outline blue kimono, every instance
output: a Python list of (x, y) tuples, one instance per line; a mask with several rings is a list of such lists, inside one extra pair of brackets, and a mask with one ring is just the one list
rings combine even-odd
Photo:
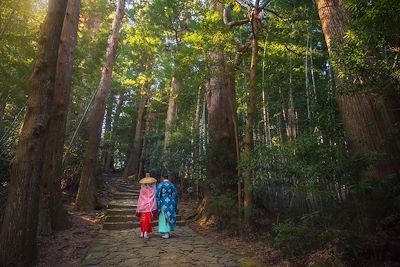
[(175, 230), (176, 224), (176, 213), (178, 201), (178, 197), (176, 188), (171, 182), (167, 181), (162, 181), (164, 182), (159, 183), (157, 187), (156, 200), (157, 198), (157, 206), (159, 217), (159, 233), (168, 233)]

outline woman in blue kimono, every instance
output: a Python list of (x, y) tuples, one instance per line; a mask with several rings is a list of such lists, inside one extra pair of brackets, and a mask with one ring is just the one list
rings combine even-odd
[(159, 222), (158, 231), (162, 236), (164, 238), (169, 238), (171, 232), (175, 230), (176, 226), (176, 213), (177, 209), (178, 199), (177, 191), (174, 185), (166, 177), (159, 180), (162, 181), (158, 184), (157, 189), (156, 197), (157, 201), (158, 217)]

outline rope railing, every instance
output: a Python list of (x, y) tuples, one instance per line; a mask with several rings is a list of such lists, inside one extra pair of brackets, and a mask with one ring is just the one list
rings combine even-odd
[(69, 154), (73, 145), (77, 134), (86, 115), (89, 110), (90, 106), (91, 106), (94, 99), (98, 91), (99, 87), (98, 87), (93, 94), (86, 108), (84, 113), (81, 118), (76, 128), (69, 144), (67, 150), (64, 155), (62, 163), (62, 167), (64, 170), (65, 166), (65, 165), (68, 159)]

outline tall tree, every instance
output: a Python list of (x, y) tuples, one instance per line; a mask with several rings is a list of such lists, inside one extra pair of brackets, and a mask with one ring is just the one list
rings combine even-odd
[(172, 132), (173, 123), (176, 118), (177, 112), (177, 107), (176, 98), (180, 88), (180, 84), (176, 77), (174, 76), (173, 75), (171, 82), (171, 92), (170, 90), (168, 105), (166, 123), (165, 121), (166, 126), (165, 135), (165, 147), (167, 148), (169, 140), (170, 140)]
[[(370, 166), (368, 170), (364, 173), (364, 178), (371, 178), (389, 174), (395, 174), (400, 178), (400, 160), (398, 156), (400, 153), (400, 139), (393, 134), (396, 126), (400, 120), (399, 116), (395, 112), (394, 106), (399, 105), (399, 100), (390, 96), (382, 94), (376, 95), (366, 92), (357, 92), (353, 94), (347, 94), (345, 92), (336, 96), (336, 100), (343, 119), (345, 131), (349, 140), (350, 148), (355, 152), (368, 157), (378, 154), (382, 157), (378, 162)], [(349, 17), (346, 11), (342, 0), (317, 0), (316, 3), (324, 34), (329, 53), (332, 58), (337, 57), (339, 52), (343, 47), (345, 40), (345, 32), (349, 21)], [(342, 89), (347, 86), (351, 86), (351, 83), (339, 75), (340, 69), (336, 69), (334, 73), (336, 85)], [(374, 86), (366, 82), (364, 86), (367, 90)]]
[(234, 85), (233, 67), (229, 64), (228, 55), (220, 50), (215, 50), (209, 54), (210, 71), (212, 75), (206, 84), (206, 94), (208, 121), (208, 129), (209, 143), (207, 165), (207, 178), (211, 181), (221, 185), (224, 184), (232, 188), (236, 181), (237, 175), (236, 146), (235, 128), (237, 118), (236, 111), (235, 86)]
[(77, 36), (80, 6), (80, 0), (69, 0), (63, 26), (58, 57), (56, 77), (53, 100), (53, 105), (49, 125), (50, 131), (46, 139), (42, 171), (39, 212), (39, 223), (38, 232), (42, 234), (47, 234), (54, 230), (63, 230), (69, 226), (67, 214), (63, 206), (60, 184), (60, 178), (62, 175), (62, 164), (64, 144), (66, 127), (72, 76), (72, 71), (74, 56), (74, 52), (77, 41)]
[[(177, 105), (176, 101), (177, 95), (180, 90), (180, 84), (176, 77), (177, 76), (173, 76), (171, 82), (171, 89), (169, 95), (168, 107), (167, 111), (167, 115), (165, 123), (165, 130), (164, 147), (165, 153), (168, 158), (172, 156), (173, 152), (171, 146), (170, 148), (169, 144), (173, 131), (174, 121), (176, 120), (177, 112)], [(168, 175), (172, 180), (175, 178), (173, 173), (171, 173), (171, 168), (167, 167)]]
[(140, 98), (138, 108), (137, 118), (134, 123), (135, 133), (132, 145), (125, 169), (123, 175), (124, 178), (126, 178), (130, 175), (135, 175), (137, 179), (140, 174), (139, 171), (140, 160), (142, 148), (143, 135), (143, 131), (145, 126), (146, 105), (148, 101), (148, 90), (149, 82), (147, 80), (143, 82), (140, 94)]
[(10, 190), (0, 236), (0, 263), (5, 266), (29, 266), (36, 261), (37, 249), (36, 242), (39, 196), (39, 184), (44, 154), (44, 148), (48, 130), (49, 116), (52, 106), (52, 99), (56, 75), (56, 67), (61, 33), (67, 5), (67, 0), (57, 1), (49, 0), (48, 11), (39, 36), (39, 44), (34, 69), (29, 84), (29, 93), (26, 112), (22, 129), (20, 134), (15, 157), (11, 166), (11, 181)]
[(88, 125), (90, 130), (88, 136), (88, 140), (86, 150), (84, 155), (83, 164), (75, 208), (78, 210), (91, 210), (94, 208), (96, 199), (95, 192), (95, 183), (94, 179), (97, 157), (101, 136), (101, 129), (106, 107), (106, 103), (110, 90), (110, 86), (112, 78), (112, 71), (117, 55), (119, 30), (120, 30), (124, 14), (125, 0), (118, 0), (116, 3), (116, 11), (112, 26), (112, 30), (108, 40), (108, 44), (105, 64), (102, 70), (102, 74), (97, 93), (96, 93), (94, 106), (91, 111), (89, 116)]
[[(225, 7), (223, 11), (224, 13), (224, 23), (231, 27), (249, 23), (251, 27), (250, 41), (251, 49), (251, 56), (249, 80), (247, 100), (246, 122), (244, 142), (243, 157), (246, 160), (250, 159), (253, 151), (254, 127), (254, 121), (256, 102), (257, 65), (259, 60), (258, 52), (259, 50), (258, 40), (259, 42), (261, 31), (261, 22), (264, 12), (264, 11), (271, 0), (263, 0), (265, 1), (256, 0), (254, 4), (250, 1), (238, 1), (241, 7), (247, 11), (249, 15), (248, 18), (237, 21), (232, 21), (230, 13), (231, 6)], [(244, 204), (243, 202), (245, 224), (249, 224), (251, 214), (253, 198), (252, 195), (252, 169), (246, 168), (243, 173), (244, 183)]]
[[(207, 152), (207, 157), (206, 174), (209, 186), (206, 193), (205, 201), (207, 206), (208, 198), (224, 195), (233, 199), (236, 191), (237, 173), (236, 144), (235, 128), (237, 119), (236, 108), (234, 70), (231, 55), (225, 51), (223, 45), (217, 44), (209, 52), (207, 56), (209, 76), (205, 84), (208, 120), (208, 132), (209, 142)], [(218, 23), (222, 23), (222, 5), (213, 1), (211, 7), (211, 11), (219, 17)], [(220, 34), (225, 31), (222, 27)], [(225, 25), (219, 25), (220, 28)]]
[(112, 168), (112, 139), (111, 141), (112, 129), (113, 112), (114, 102), (114, 95), (112, 94), (109, 98), (109, 100), (107, 106), (105, 122), (104, 143), (103, 155), (102, 160), (103, 160), (102, 167), (104, 173), (109, 173)]

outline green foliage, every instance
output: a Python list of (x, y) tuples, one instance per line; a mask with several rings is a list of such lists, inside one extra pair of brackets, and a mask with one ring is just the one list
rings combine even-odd
[(145, 170), (149, 170), (153, 177), (160, 177), (163, 173), (164, 175), (166, 174), (162, 172), (164, 168), (163, 163), (164, 143), (163, 140), (164, 135), (156, 134), (158, 133), (155, 133), (151, 134), (147, 134), (144, 138), (145, 142), (150, 145), (149, 146), (147, 150), (144, 154), (145, 162)]
[(16, 142), (23, 117), (25, 111), (24, 107), (26, 99), (29, 79), (31, 75), (35, 54), (35, 50), (37, 43), (37, 37), (40, 24), (43, 20), (46, 8), (43, 4), (28, 0), (15, 1), (5, 0), (0, 3), (0, 110), (0, 180), (8, 178), (9, 174), (9, 164), (15, 152)]
[(373, 180), (365, 181), (361, 180), (354, 183), (351, 187), (352, 200), (349, 201), (343, 210), (342, 225), (347, 225), (346, 230), (340, 237), (338, 246), (342, 248), (346, 253), (347, 261), (354, 263), (358, 263), (362, 265), (372, 261), (382, 262), (389, 259), (396, 260), (398, 248), (394, 245), (398, 239), (400, 231), (399, 227), (400, 217), (399, 211), (400, 209), (400, 186), (396, 177), (380, 177)]
[(164, 158), (165, 165), (168, 166), (168, 171), (175, 173), (183, 173), (184, 167), (191, 164), (191, 159), (190, 155), (192, 152), (191, 135), (187, 128), (181, 128), (174, 132), (171, 137), (169, 144), (167, 144), (168, 148), (172, 153), (170, 157)]
[[(269, 7), (276, 14), (265, 12), (259, 39), (259, 63), (257, 67), (254, 149), (251, 157), (240, 161), (241, 174), (245, 170), (251, 170), (254, 176), (252, 187), (254, 200), (253, 219), (258, 220), (266, 219), (273, 221), (274, 214), (285, 218), (284, 222), (276, 224), (272, 230), (273, 244), (291, 256), (303, 255), (328, 244), (340, 244), (354, 262), (369, 255), (385, 258), (384, 248), (390, 247), (389, 238), (397, 233), (395, 225), (400, 201), (400, 187), (391, 176), (373, 180), (360, 180), (360, 173), (370, 164), (379, 159), (379, 154), (367, 159), (350, 154), (334, 99), (336, 92), (321, 26), (313, 2), (304, 0), (281, 0), (272, 2)], [(237, 219), (236, 192), (227, 191), (237, 183), (236, 179), (225, 180), (206, 176), (205, 169), (215, 151), (227, 155), (226, 161), (236, 160), (236, 154), (227, 153), (222, 146), (208, 143), (207, 108), (205, 86), (211, 74), (208, 55), (217, 49), (225, 51), (229, 61), (236, 53), (236, 49), (247, 41), (252, 32), (248, 25), (231, 28), (223, 24), (221, 13), (211, 9), (210, 2), (193, 0), (155, 0), (128, 2), (111, 88), (111, 130), (104, 133), (104, 140), (112, 144), (114, 165), (118, 169), (124, 168), (134, 137), (133, 125), (136, 120), (139, 98), (145, 89), (150, 96), (147, 112), (151, 116), (145, 135), (144, 168), (156, 176), (166, 173), (166, 168), (178, 177), (186, 190), (192, 192), (199, 185), (201, 196), (205, 188), (210, 189), (207, 213), (219, 216), (224, 227), (235, 224)], [(394, 91), (399, 90), (400, 5), (397, 0), (344, 0), (351, 17), (346, 33), (344, 46), (333, 63), (350, 85), (342, 89), (346, 92), (370, 92), (395, 96)], [(1, 142), (1, 157), (12, 158), (22, 116), (13, 123), (25, 100), (28, 80), (31, 72), (37, 35), (46, 7), (43, 1), (17, 1), (3, 0), (0, 5), (0, 30), (7, 29), (0, 37), (0, 111), (4, 110), (0, 122), (0, 136), (11, 129), (6, 141)], [(83, 0), (72, 85), (72, 94), (68, 119), (65, 150), (71, 145), (64, 179), (71, 188), (77, 187), (85, 145), (84, 137), (88, 130), (85, 118), (75, 141), (71, 144), (72, 136), (99, 83), (114, 10), (114, 1), (102, 0)], [(243, 147), (243, 132), (245, 132), (250, 60), (250, 53), (243, 53), (241, 62), (234, 71), (238, 119), (239, 150)], [(176, 99), (178, 114), (171, 127), (172, 135), (168, 144), (164, 144), (165, 122), (172, 76), (182, 85)], [(221, 1), (217, 3), (234, 3), (232, 19), (244, 19), (247, 15), (236, 1)], [(265, 140), (263, 108), (268, 114), (271, 142)], [(8, 163), (0, 162), (0, 180), (8, 175)], [(291, 127), (296, 128), (296, 137), (288, 137), (287, 130)], [(141, 88), (145, 82), (149, 84), (149, 88)], [(196, 114), (200, 117), (198, 130)]]
[[(400, 46), (400, 31), (398, 26), (400, 22), (399, 16), (400, 8), (398, 1), (394, 0), (386, 1), (382, 0), (374, 1), (352, 0), (344, 1), (351, 18), (349, 22), (347, 31), (345, 35), (345, 43), (337, 58), (334, 59), (336, 66), (340, 66), (341, 74), (342, 79), (345, 77), (350, 83), (341, 89), (345, 92), (352, 92), (357, 91), (388, 95), (399, 94), (400, 83), (399, 82), (400, 65), (397, 48)], [(368, 88), (365, 84), (369, 84)]]
[(232, 198), (232, 194), (228, 190), (228, 192), (213, 196), (210, 196), (208, 200), (208, 204), (206, 208), (206, 213), (212, 215), (217, 215), (217, 219), (221, 225), (228, 228), (234, 226), (237, 222), (237, 208), (236, 201)]
[[(275, 208), (289, 207), (290, 198), (289, 195), (302, 192), (308, 196), (309, 205), (314, 209), (319, 208), (318, 206), (325, 202), (324, 206), (326, 205), (331, 206), (333, 202), (338, 201), (336, 193), (331, 191), (329, 184), (348, 184), (359, 176), (360, 171), (365, 167), (365, 162), (357, 157), (351, 157), (343, 144), (337, 143), (327, 140), (323, 136), (319, 136), (324, 142), (319, 141), (313, 136), (304, 137), (292, 142), (283, 143), (278, 146), (266, 147), (259, 147), (251, 161), (251, 167), (255, 172), (256, 178), (253, 185), (255, 194), (266, 207)], [(269, 158), (267, 162), (263, 159)], [(306, 208), (303, 212), (307, 212)]]
[(295, 256), (303, 255), (312, 251), (328, 245), (328, 243), (332, 241), (335, 235), (335, 231), (329, 228), (320, 227), (319, 223), (321, 220), (321, 215), (317, 212), (301, 217), (299, 223), (295, 223), (292, 219), (287, 219), (285, 222), (274, 225), (272, 230), (273, 240), (272, 244), (275, 248), (279, 248), (287, 255), (292, 257)]

